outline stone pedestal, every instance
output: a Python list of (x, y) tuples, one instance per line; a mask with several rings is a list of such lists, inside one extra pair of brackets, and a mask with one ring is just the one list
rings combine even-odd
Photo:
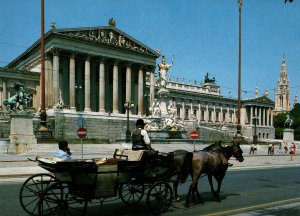
[(160, 89), (157, 93), (157, 98), (159, 102), (160, 106), (161, 116), (163, 118), (169, 117), (168, 111), (167, 109), (169, 97), (170, 94), (168, 90), (166, 89)]
[(290, 144), (293, 142), (294, 142), (294, 130), (292, 129), (287, 128), (283, 130), (283, 142)]
[(21, 112), (12, 113), (11, 116), (10, 137), (9, 135), (10, 142), (8, 152), (8, 153), (13, 154), (18, 154), (32, 149), (36, 147), (37, 143), (37, 141), (33, 132), (33, 120), (32, 113), (29, 112), (25, 112)]

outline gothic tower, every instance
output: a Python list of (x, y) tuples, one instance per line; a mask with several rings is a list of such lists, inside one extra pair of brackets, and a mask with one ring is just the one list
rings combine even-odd
[(283, 56), (281, 67), (280, 75), (277, 86), (275, 92), (275, 107), (274, 114), (291, 111), (290, 110), (290, 89), (287, 71), (286, 64), (285, 56)]

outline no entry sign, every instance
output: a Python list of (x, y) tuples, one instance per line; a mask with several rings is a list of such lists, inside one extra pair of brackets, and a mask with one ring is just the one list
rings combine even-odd
[(87, 130), (86, 129), (82, 127), (83, 128), (79, 128), (77, 131), (77, 134), (79, 138), (85, 138), (87, 134)]
[(198, 139), (198, 132), (196, 131), (192, 131), (190, 135), (191, 139)]

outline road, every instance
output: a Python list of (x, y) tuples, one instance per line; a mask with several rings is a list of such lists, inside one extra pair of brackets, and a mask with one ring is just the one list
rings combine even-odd
[[(295, 215), (300, 215), (300, 167), (286, 168), (229, 171), (224, 179), (221, 191), (221, 196), (222, 202), (218, 203), (214, 201), (210, 192), (207, 177), (201, 178), (199, 185), (199, 190), (206, 204), (195, 204), (188, 208), (183, 207), (184, 201), (178, 202), (174, 202), (168, 212), (160, 215), (166, 216), (177, 215), (223, 215), (230, 215), (247, 212), (262, 209), (269, 212), (272, 211), (269, 207), (277, 206), (276, 215), (286, 215), (287, 211), (281, 212), (286, 207), (294, 207), (290, 210)], [(22, 182), (26, 179), (13, 178), (11, 179), (0, 179), (0, 216), (7, 216), (12, 215), (21, 216), (26, 215), (20, 206), (18, 195)], [(110, 202), (104, 203), (102, 211), (99, 203), (89, 203), (88, 211), (86, 215), (92, 216), (97, 215), (105, 216), (106, 215), (130, 216), (141, 215), (153, 215), (147, 207), (144, 200), (135, 207), (127, 207), (119, 199)], [(180, 186), (179, 194), (184, 200), (190, 181)]]

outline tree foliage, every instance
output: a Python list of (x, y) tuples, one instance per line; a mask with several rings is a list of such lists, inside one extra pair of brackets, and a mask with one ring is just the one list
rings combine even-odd
[(298, 102), (289, 113), (280, 113), (273, 117), (273, 125), (275, 129), (275, 138), (278, 139), (282, 139), (283, 131), (285, 127), (284, 122), (285, 124), (286, 119), (286, 115), (289, 114), (291, 119), (293, 120), (293, 124), (292, 127), (294, 130), (294, 136), (295, 140), (300, 140), (300, 105)]

